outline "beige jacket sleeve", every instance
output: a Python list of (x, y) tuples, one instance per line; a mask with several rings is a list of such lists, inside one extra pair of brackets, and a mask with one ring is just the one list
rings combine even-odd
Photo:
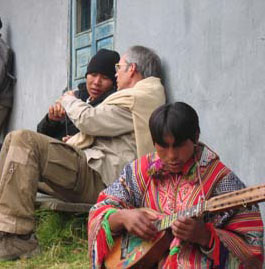
[(95, 107), (92, 106), (73, 96), (66, 95), (61, 98), (61, 104), (65, 109), (67, 114), (72, 121), (79, 130), (83, 133), (94, 136), (108, 136), (112, 137), (131, 132), (134, 130), (133, 123), (132, 115), (129, 109), (122, 108), (118, 106), (114, 105), (105, 105), (101, 104)]

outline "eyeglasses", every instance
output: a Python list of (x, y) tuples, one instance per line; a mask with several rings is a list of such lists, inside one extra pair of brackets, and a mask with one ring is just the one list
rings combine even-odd
[(117, 73), (119, 69), (120, 71), (121, 66), (126, 66), (130, 65), (130, 63), (122, 64), (117, 63), (116, 65), (115, 63), (115, 70)]

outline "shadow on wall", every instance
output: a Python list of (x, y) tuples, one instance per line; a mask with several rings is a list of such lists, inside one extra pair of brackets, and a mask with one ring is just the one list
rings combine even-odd
[(174, 102), (173, 101), (170, 95), (168, 94), (172, 91), (169, 88), (170, 83), (168, 73), (169, 75), (169, 67), (167, 63), (168, 62), (163, 59), (162, 62), (162, 70), (161, 81), (165, 88), (166, 99), (166, 103), (170, 102)]

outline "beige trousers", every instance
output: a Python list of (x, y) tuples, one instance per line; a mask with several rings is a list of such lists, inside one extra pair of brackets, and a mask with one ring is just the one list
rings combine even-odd
[(34, 206), (38, 183), (38, 179), (42, 178), (46, 184), (54, 190), (54, 195), (60, 198), (73, 202), (80, 202), (95, 203), (99, 192), (106, 187), (101, 180), (100, 176), (87, 165), (86, 157), (83, 151), (47, 136), (26, 130), (12, 132), (7, 135), (0, 154), (0, 231), (19, 234), (26, 234), (34, 231)]

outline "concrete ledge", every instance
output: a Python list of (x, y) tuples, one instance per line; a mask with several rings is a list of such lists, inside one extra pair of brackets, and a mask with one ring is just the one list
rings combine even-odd
[(39, 193), (37, 193), (36, 201), (35, 202), (35, 206), (40, 209), (46, 209), (54, 211), (72, 212), (83, 213), (88, 213), (92, 205), (93, 204), (81, 203), (76, 203), (66, 202), (53, 197), (45, 194)]

